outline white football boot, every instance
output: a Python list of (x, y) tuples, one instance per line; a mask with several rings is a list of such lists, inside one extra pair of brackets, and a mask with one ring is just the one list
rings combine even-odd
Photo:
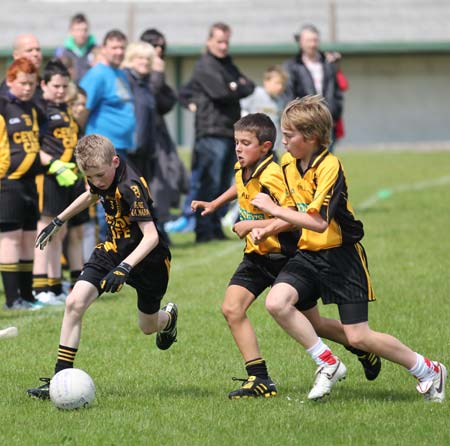
[(321, 398), (326, 395), (330, 394), (332, 388), (335, 383), (343, 379), (345, 379), (347, 370), (345, 365), (336, 356), (336, 363), (330, 365), (326, 364), (318, 367), (316, 371), (316, 376), (314, 384), (311, 390), (308, 395), (308, 400), (316, 400)]

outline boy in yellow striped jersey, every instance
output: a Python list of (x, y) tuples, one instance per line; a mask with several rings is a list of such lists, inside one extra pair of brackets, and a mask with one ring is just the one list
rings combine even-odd
[[(299, 233), (292, 230), (292, 225), (275, 218), (269, 213), (261, 211), (250, 202), (261, 192), (267, 193), (281, 207), (294, 207), (294, 203), (287, 190), (280, 166), (273, 161), (272, 149), (276, 136), (275, 126), (267, 115), (255, 112), (244, 117), (234, 124), (237, 161), (235, 168), (235, 185), (212, 202), (192, 201), (193, 210), (203, 208), (202, 216), (211, 213), (227, 202), (237, 197), (240, 210), (239, 222), (233, 228), (240, 238), (245, 238), (246, 242), (243, 259), (229, 282), (222, 307), (222, 311), (226, 319), (236, 343), (244, 359), (248, 375), (240, 388), (231, 392), (229, 398), (234, 399), (263, 396), (270, 397), (277, 395), (277, 389), (269, 376), (266, 364), (260, 352), (255, 332), (246, 314), (247, 310), (254, 300), (268, 287), (272, 285), (279, 272), (295, 252)], [(348, 346), (340, 322), (330, 319), (320, 318), (319, 314), (308, 311), (313, 307), (317, 310), (315, 304), (298, 308), (312, 316), (314, 324), (323, 336)], [(271, 227), (271, 235), (255, 244), (249, 233), (255, 228), (262, 228)], [(379, 371), (379, 362), (371, 372), (375, 378)]]
[[(312, 400), (317, 400), (330, 393), (332, 386), (346, 375), (346, 368), (317, 335), (312, 324), (297, 308), (313, 303), (320, 297), (325, 304), (334, 303), (338, 305), (339, 314), (345, 334), (352, 347), (373, 353), (403, 366), (418, 379), (417, 389), (428, 401), (443, 402), (445, 395), (445, 382), (448, 372), (443, 364), (428, 359), (416, 353), (392, 336), (371, 330), (368, 323), (368, 302), (375, 300), (364, 250), (360, 242), (363, 236), (363, 225), (355, 216), (348, 200), (347, 181), (340, 161), (328, 151), (332, 126), (332, 118), (323, 98), (316, 95), (297, 99), (288, 104), (282, 115), (283, 142), (289, 153), (282, 158), (282, 168), (289, 191), (296, 204), (297, 210), (288, 209), (273, 201), (268, 194), (260, 193), (251, 203), (260, 209), (302, 230), (297, 252), (280, 273), (266, 300), (266, 308), (283, 329), (306, 349), (318, 366), (315, 382), (308, 396)], [(255, 242), (263, 242), (268, 234), (272, 233), (270, 227), (253, 229), (252, 236)]]

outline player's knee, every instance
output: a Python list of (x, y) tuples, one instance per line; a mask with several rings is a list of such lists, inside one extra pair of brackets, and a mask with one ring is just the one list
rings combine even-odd
[(367, 350), (367, 344), (365, 335), (361, 332), (351, 330), (353, 331), (346, 331), (345, 333), (348, 341), (351, 346), (357, 349), (363, 350)]
[(265, 305), (267, 310), (271, 315), (275, 317), (280, 316), (288, 309), (288, 304), (283, 300), (269, 294), (266, 299)]
[(150, 335), (156, 332), (157, 331), (157, 327), (146, 324), (139, 324), (141, 330), (144, 335)]
[(228, 322), (233, 322), (231, 321), (239, 320), (245, 317), (245, 310), (239, 306), (237, 305), (230, 304), (226, 302), (225, 301), (222, 305), (221, 310), (223, 315)]
[(79, 318), (83, 315), (87, 308), (87, 304), (82, 300), (78, 298), (77, 297), (77, 296), (73, 294), (69, 294), (69, 296), (67, 297), (65, 305), (66, 305), (65, 310), (66, 314), (72, 317)]

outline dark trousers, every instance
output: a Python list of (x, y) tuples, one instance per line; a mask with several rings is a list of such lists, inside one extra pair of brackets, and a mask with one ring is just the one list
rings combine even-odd
[[(199, 181), (198, 194), (197, 199), (203, 201), (211, 201), (220, 195), (230, 187), (234, 172), (234, 165), (236, 161), (234, 138), (225, 137), (208, 136), (197, 139), (194, 150), (194, 161), (193, 170), (197, 171)], [(196, 217), (196, 241), (201, 242), (224, 238), (220, 220), (220, 213), (216, 213), (202, 217), (198, 211)]]

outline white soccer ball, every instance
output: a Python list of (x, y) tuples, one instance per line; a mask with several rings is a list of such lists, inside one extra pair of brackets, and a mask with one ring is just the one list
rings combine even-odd
[(89, 375), (83, 370), (75, 368), (67, 368), (59, 372), (51, 379), (49, 388), (50, 398), (53, 403), (57, 408), (69, 410), (88, 406), (93, 400), (95, 396), (95, 386), (93, 381)]

